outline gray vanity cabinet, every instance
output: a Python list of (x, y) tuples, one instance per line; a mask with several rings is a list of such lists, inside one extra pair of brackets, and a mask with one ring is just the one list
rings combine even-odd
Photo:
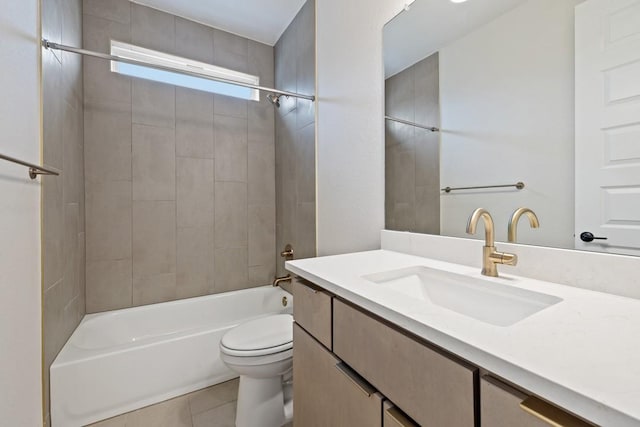
[(481, 405), (481, 427), (548, 427), (553, 425), (567, 427), (586, 427), (593, 426), (556, 407), (524, 393), (486, 374), (480, 381)]
[(477, 368), (451, 358), (375, 319), (369, 315), (335, 298), (334, 305), (333, 352), (369, 381), (389, 399), (401, 407), (403, 411), (419, 424), (426, 426), (473, 427), (475, 423), (475, 379)]
[(466, 362), (352, 304), (342, 300), (306, 281), (294, 282), (294, 344), (293, 367), (294, 389), (294, 427), (405, 427), (428, 426), (465, 427), (544, 427), (552, 426), (583, 427), (593, 426), (561, 409), (502, 382), (488, 373), (480, 379), (480, 368)]
[(309, 427), (359, 427), (381, 427), (382, 396), (356, 374), (343, 364), (310, 335), (298, 325), (294, 325), (294, 400), (295, 404), (294, 415), (294, 426)]
[(332, 297), (308, 282), (304, 282), (297, 280), (294, 284), (293, 288), (294, 302), (294, 320), (300, 325), (323, 345), (331, 351), (332, 345)]

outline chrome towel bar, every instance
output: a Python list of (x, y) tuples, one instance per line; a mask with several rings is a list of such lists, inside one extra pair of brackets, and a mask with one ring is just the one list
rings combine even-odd
[(496, 188), (503, 188), (514, 187), (520, 190), (526, 187), (523, 182), (518, 182), (514, 184), (498, 185), (481, 186), (465, 187), (455, 187), (457, 188), (447, 187), (443, 188), (440, 190), (449, 193), (452, 191), (461, 190), (487, 189)]
[(25, 166), (29, 168), (29, 176), (32, 180), (37, 178), (38, 175), (53, 175), (57, 176), (61, 173), (56, 169), (37, 165), (24, 161), (20, 160), (10, 156), (0, 154), (0, 159), (8, 161)]

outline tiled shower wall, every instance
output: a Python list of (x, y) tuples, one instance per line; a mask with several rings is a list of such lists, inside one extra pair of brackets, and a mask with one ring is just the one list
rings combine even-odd
[[(275, 273), (275, 152), (274, 107), (263, 98), (260, 102), (241, 100), (123, 76), (110, 72), (108, 62), (86, 57), (84, 64), (85, 151), (87, 312), (96, 312), (246, 288), (270, 283)], [(109, 53), (109, 40), (117, 40), (257, 75), (262, 85), (274, 85), (274, 67), (272, 47), (123, 0), (85, 0), (83, 44), (86, 49)]]
[[(85, 313), (85, 239), (83, 157), (82, 58), (77, 55), (58, 51), (44, 50), (42, 60), (43, 98), (43, 163), (61, 170), (60, 176), (42, 176), (43, 222), (43, 243), (42, 250), (43, 272), (43, 316), (45, 416), (45, 425), (49, 424), (49, 375), (48, 368)], [(82, 0), (42, 0), (42, 36), (48, 39), (70, 45), (80, 45), (82, 38)]]
[[(276, 110), (276, 166), (277, 222), (277, 248), (279, 253), (288, 242), (293, 245), (296, 259), (316, 256), (316, 230), (315, 123), (315, 104), (309, 100), (281, 97), (281, 108)], [(315, 94), (315, 0), (308, 0), (283, 34), (275, 46), (275, 73), (276, 85), (278, 89), (307, 94)], [(278, 265), (278, 275), (285, 275), (283, 259), (279, 258)]]
[[(386, 121), (385, 144), (385, 214), (386, 229), (433, 234), (440, 234), (440, 190), (439, 133), (391, 121)], [(385, 83), (385, 111), (387, 115), (426, 126), (440, 127), (439, 86), (439, 60), (437, 52), (388, 79)]]

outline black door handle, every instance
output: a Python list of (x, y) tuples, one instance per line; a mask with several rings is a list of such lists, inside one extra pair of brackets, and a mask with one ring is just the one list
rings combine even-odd
[(590, 232), (582, 232), (580, 235), (580, 239), (584, 242), (591, 242), (594, 240), (608, 240), (608, 238), (606, 237), (596, 237)]

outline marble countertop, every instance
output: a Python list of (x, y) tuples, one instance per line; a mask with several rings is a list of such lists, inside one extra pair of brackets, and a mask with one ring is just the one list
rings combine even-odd
[[(640, 426), (640, 300), (628, 298), (515, 276), (500, 272), (501, 278), (483, 277), (476, 268), (385, 250), (357, 253), (290, 261), (285, 264), (287, 270), (322, 287), (332, 293), (354, 303), (411, 332), (535, 394), (600, 425), (611, 426)], [(495, 326), (435, 305), (430, 305), (366, 280), (361, 276), (413, 266), (423, 266), (559, 297), (562, 301), (510, 326)]]

